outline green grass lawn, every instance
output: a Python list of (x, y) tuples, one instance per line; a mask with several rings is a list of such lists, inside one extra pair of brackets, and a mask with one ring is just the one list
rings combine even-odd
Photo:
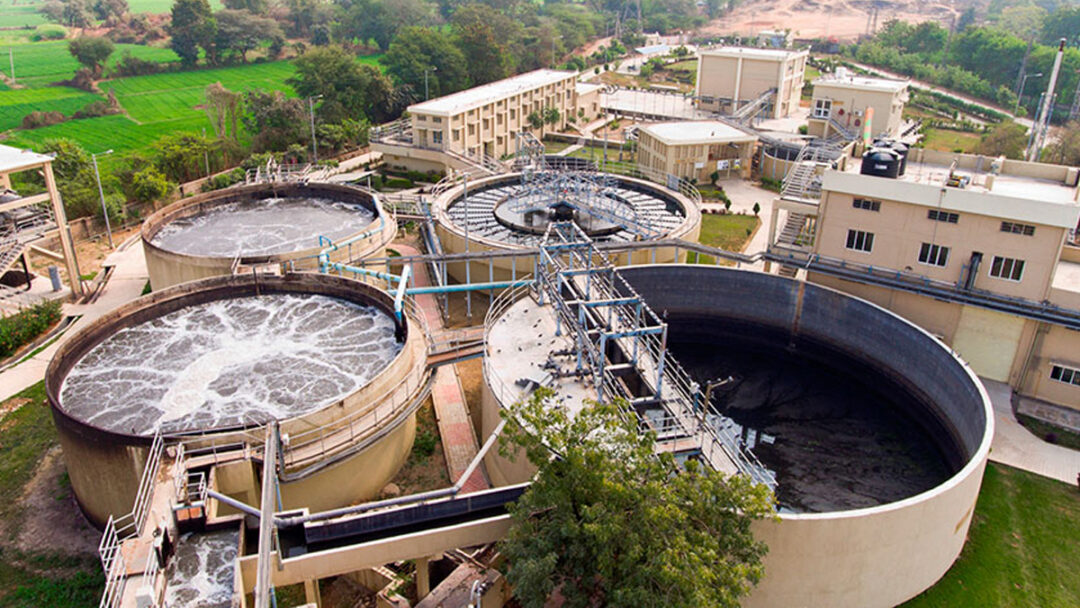
[[(721, 214), (703, 214), (699, 242), (702, 244), (735, 252), (741, 252), (760, 223), (759, 217), (753, 215)], [(716, 264), (716, 259), (711, 256), (690, 254), (689, 261), (693, 263), (708, 264)]]
[(821, 76), (821, 73), (819, 69), (809, 65), (806, 65), (804, 73), (804, 80), (807, 82), (811, 82)]
[[(0, 71), (9, 77), (11, 76), (10, 62), (6, 56), (9, 49), (13, 55), (16, 81), (21, 84), (33, 87), (46, 86), (54, 82), (70, 79), (80, 66), (68, 50), (68, 41), (50, 41), (7, 45), (7, 48), (0, 46)], [(162, 62), (178, 61), (178, 57), (171, 49), (167, 49), (129, 44), (117, 44), (108, 64), (112, 67), (121, 59), (125, 52), (129, 52), (135, 57)]]
[(0, 4), (0, 27), (17, 27), (34, 26), (46, 23), (46, 19), (38, 10), (43, 3), (35, 3), (19, 2), (17, 4), (14, 0), (3, 0)]
[(991, 462), (987, 467), (968, 540), (958, 560), (946, 575), (933, 588), (906, 604), (905, 608), (951, 607), (1039, 608), (1072, 608), (1080, 605), (1080, 497), (1076, 487)]
[(980, 141), (980, 134), (942, 129), (936, 129), (928, 128), (925, 132), (922, 142), (927, 149), (949, 152), (974, 152)]

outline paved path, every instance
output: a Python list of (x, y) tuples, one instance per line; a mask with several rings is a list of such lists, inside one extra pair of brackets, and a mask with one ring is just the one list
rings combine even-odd
[[(434, 409), (448, 470), (452, 481), (456, 483), (479, 452), (479, 444), (470, 420), (464, 394), (455, 365), (442, 365), (435, 370), (432, 397)], [(430, 332), (438, 334), (443, 325), (435, 294), (420, 294), (415, 297), (417, 307), (424, 317)], [(462, 487), (463, 494), (491, 487), (484, 475), (482, 467), (478, 467)], [(431, 286), (426, 264), (414, 263), (411, 270), (415, 286)], [(409, 246), (395, 244), (394, 248), (404, 256), (419, 255), (419, 251)]]
[(995, 431), (990, 454), (991, 460), (1071, 484), (1075, 484), (1080, 473), (1080, 451), (1070, 449), (1047, 443), (1025, 429), (1013, 416), (1011, 402), (1012, 391), (1007, 384), (990, 380), (982, 379), (991, 398), (995, 416)]
[[(744, 253), (750, 254), (766, 251), (773, 200), (779, 195), (771, 191), (756, 186), (751, 182), (740, 179), (726, 179), (719, 183), (732, 202), (731, 211), (752, 213), (754, 203), (758, 203), (760, 207), (758, 216), (761, 220), (761, 224), (758, 229), (744, 249)], [(740, 264), (736, 267), (749, 270), (764, 270), (764, 261), (746, 265)], [(724, 208), (723, 203), (707, 203), (702, 206), (710, 210), (719, 210)]]
[(82, 315), (79, 319), (66, 330), (57, 341), (32, 358), (0, 374), (0, 400), (6, 399), (43, 379), (47, 365), (61, 344), (82, 328), (109, 311), (140, 296), (148, 277), (140, 239), (137, 233), (106, 258), (102, 266), (114, 266), (113, 273), (97, 301), (88, 305), (64, 304), (65, 315)]

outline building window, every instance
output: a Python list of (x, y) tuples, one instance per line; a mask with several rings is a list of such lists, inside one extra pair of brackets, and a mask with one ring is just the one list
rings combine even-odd
[(875, 201), (867, 199), (855, 198), (853, 202), (853, 208), (875, 211), (880, 211), (880, 201)]
[(1062, 365), (1054, 364), (1050, 375), (1051, 379), (1060, 382), (1080, 386), (1080, 369), (1068, 367)]
[(994, 256), (990, 270), (989, 276), (1012, 281), (1021, 281), (1023, 270), (1025, 262), (1022, 260), (998, 256)]
[(434, 123), (438, 124), (442, 123), (442, 118), (440, 117), (433, 117), (432, 119)]
[(438, 144), (443, 144), (443, 133), (440, 131), (432, 131), (432, 139), (433, 143)]
[(832, 103), (831, 100), (825, 99), (814, 99), (813, 118), (824, 119), (829, 119), (831, 115), (831, 107)]
[(856, 230), (849, 230), (847, 238), (846, 247), (848, 249), (865, 252), (871, 252), (873, 246), (874, 234), (872, 233)]
[(950, 248), (928, 243), (922, 243), (918, 259), (920, 263), (934, 266), (945, 267), (947, 264)]
[(928, 219), (938, 221), (956, 224), (958, 221), (958, 215), (959, 214), (932, 209), (928, 211)]
[(1033, 236), (1035, 230), (1034, 226), (1025, 224), (1003, 221), (1001, 224), (1001, 232), (1004, 232), (1029, 236)]

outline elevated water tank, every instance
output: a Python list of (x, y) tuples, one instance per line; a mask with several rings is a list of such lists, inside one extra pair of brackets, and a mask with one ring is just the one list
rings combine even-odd
[(862, 163), (860, 173), (866, 175), (871, 175), (896, 179), (900, 174), (901, 158), (899, 153), (891, 149), (885, 148), (872, 148), (863, 154)]
[(879, 139), (874, 141), (872, 148), (882, 148), (892, 150), (900, 155), (900, 159), (899, 176), (903, 176), (906, 171), (906, 167), (909, 150), (909, 146), (897, 140), (885, 139)]

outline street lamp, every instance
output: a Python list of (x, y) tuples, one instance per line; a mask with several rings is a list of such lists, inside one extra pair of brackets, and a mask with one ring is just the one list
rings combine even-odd
[(309, 109), (310, 125), (312, 140), (313, 165), (318, 163), (317, 148), (316, 134), (314, 122), (314, 116), (313, 105), (314, 101), (323, 97), (323, 95), (319, 95), (312, 97), (308, 97)]
[(1038, 77), (1043, 76), (1043, 73), (1029, 74), (1025, 73), (1022, 77), (1022, 82), (1014, 111), (1014, 115), (1018, 112), (1021, 101), (1026, 83), (1027, 78), (1031, 76)]
[(424, 77), (425, 97), (425, 101), (429, 99), (429, 84), (428, 79), (430, 71), (431, 72), (437, 71), (437, 67), (435, 66), (424, 67)]
[(96, 180), (98, 190), (108, 237), (110, 248), (115, 248), (111, 231), (111, 227), (106, 204), (103, 193), (98, 166), (96, 159), (97, 155), (105, 156), (113, 153), (112, 148), (99, 154), (91, 154)]

